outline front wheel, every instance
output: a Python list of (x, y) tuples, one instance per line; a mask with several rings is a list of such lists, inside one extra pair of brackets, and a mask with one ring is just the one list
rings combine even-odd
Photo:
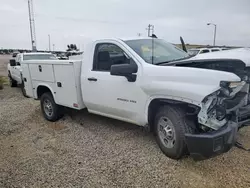
[(154, 127), (155, 129), (156, 140), (160, 148), (164, 154), (170, 158), (175, 159), (179, 159), (188, 153), (187, 144), (186, 146), (185, 137), (185, 133), (191, 133), (193, 132), (190, 126), (186, 124), (186, 119), (185, 114), (180, 108), (173, 106), (168, 105), (161, 107), (156, 115)]
[(56, 104), (52, 95), (50, 92), (46, 92), (48, 93), (44, 93), (41, 97), (40, 103), (41, 105), (41, 109), (43, 114), (45, 118), (46, 119), (53, 122), (58, 120), (59, 119), (63, 116), (62, 111), (62, 107)]

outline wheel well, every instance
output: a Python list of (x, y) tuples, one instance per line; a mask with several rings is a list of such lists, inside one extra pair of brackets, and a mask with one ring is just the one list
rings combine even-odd
[(159, 108), (162, 106), (166, 105), (179, 106), (183, 109), (185, 109), (187, 115), (192, 116), (194, 116), (195, 120), (197, 117), (198, 112), (199, 114), (200, 108), (200, 107), (184, 102), (172, 100), (166, 99), (155, 99), (151, 101), (148, 108), (148, 122), (150, 130), (151, 131), (153, 131), (154, 125), (155, 117), (157, 113)]
[(43, 94), (48, 92), (53, 93), (51, 91), (48, 87), (44, 86), (39, 86), (37, 89), (37, 96), (39, 100), (40, 98)]

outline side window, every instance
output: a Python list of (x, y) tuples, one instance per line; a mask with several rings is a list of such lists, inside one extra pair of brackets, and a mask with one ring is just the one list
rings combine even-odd
[(203, 50), (199, 53), (203, 54), (201, 53), (208, 53), (210, 51), (208, 50)]
[(108, 43), (100, 43), (102, 44), (97, 44), (95, 50), (94, 59), (93, 70), (98, 71), (110, 71), (112, 65), (123, 64), (127, 63), (129, 62), (127, 56), (123, 50), (121, 48), (114, 44)]

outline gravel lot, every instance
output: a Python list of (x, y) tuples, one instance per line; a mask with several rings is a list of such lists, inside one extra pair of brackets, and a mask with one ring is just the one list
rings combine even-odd
[[(113, 187), (221, 187), (250, 187), (250, 153), (234, 148), (230, 152), (212, 159), (200, 162), (195, 162), (189, 158), (178, 161), (171, 160), (163, 155), (154, 141), (152, 134), (145, 132), (142, 128), (129, 124), (94, 115), (89, 114), (85, 111), (78, 112), (69, 110), (63, 119), (55, 123), (48, 122), (43, 119), (40, 110), (39, 101), (24, 98), (18, 88), (9, 88), (7, 85), (4, 90), (0, 90), (0, 183), (0, 187)], [(244, 128), (240, 134), (240, 139), (250, 146), (249, 136), (250, 134), (250, 128)]]
[[(23, 97), (19, 88), (11, 88), (6, 85), (4, 90), (0, 90), (0, 188), (17, 187), (93, 187), (199, 187), (250, 187), (250, 153), (234, 148), (229, 152), (215, 158), (200, 162), (195, 162), (189, 158), (178, 161), (171, 160), (163, 155), (156, 144), (153, 135), (145, 131), (140, 127), (114, 120), (94, 115), (89, 114), (85, 111), (78, 112), (69, 110), (63, 119), (55, 123), (49, 122), (43, 119), (40, 109), (39, 102), (32, 99), (28, 99)], [(239, 135), (239, 139), (248, 147), (250, 147), (250, 127), (243, 128)], [(6, 66), (0, 60), (0, 75), (5, 75), (6, 71)]]

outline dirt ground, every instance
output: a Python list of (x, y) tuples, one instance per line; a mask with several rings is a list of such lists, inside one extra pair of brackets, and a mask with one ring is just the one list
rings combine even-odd
[[(4, 90), (0, 90), (0, 188), (19, 187), (24, 188), (55, 187), (170, 187), (195, 187), (199, 188), (204, 187), (250, 187), (250, 153), (239, 149), (235, 147), (226, 154), (205, 161), (195, 162), (188, 157), (178, 161), (172, 160), (166, 157), (160, 150), (156, 143), (152, 134), (145, 131), (141, 128), (137, 126), (106, 118), (89, 114), (85, 111), (80, 112), (68, 110), (64, 118), (55, 123), (48, 122), (43, 118), (40, 110), (39, 101), (23, 97), (19, 88), (12, 88), (5, 86)], [(245, 127), (239, 134), (239, 138), (246, 146), (250, 147), (250, 127)]]
[(9, 59), (12, 57), (9, 55), (0, 55), (0, 76), (7, 76), (7, 65), (9, 61)]

